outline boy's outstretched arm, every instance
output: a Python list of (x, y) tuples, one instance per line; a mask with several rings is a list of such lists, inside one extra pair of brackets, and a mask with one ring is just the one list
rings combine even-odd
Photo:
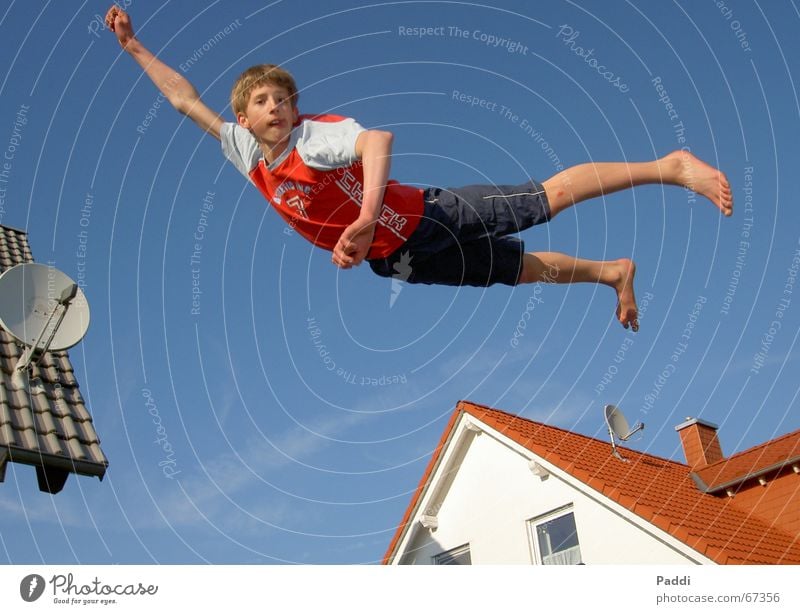
[(362, 160), (364, 176), (363, 197), (359, 218), (346, 228), (334, 249), (332, 261), (340, 267), (346, 269), (359, 265), (366, 257), (370, 247), (382, 207), (385, 189), (389, 176), (393, 135), (388, 131), (368, 130), (359, 135), (356, 142), (356, 154)]
[(130, 18), (124, 10), (115, 5), (106, 14), (106, 25), (116, 36), (122, 48), (133, 57), (176, 110), (188, 116), (204, 130), (219, 140), (220, 130), (224, 120), (202, 102), (198, 93), (188, 80), (161, 61), (146, 48), (135, 36)]

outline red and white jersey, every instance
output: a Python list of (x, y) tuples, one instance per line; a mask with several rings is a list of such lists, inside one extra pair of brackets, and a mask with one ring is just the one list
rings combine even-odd
[[(319, 247), (332, 251), (345, 228), (358, 218), (363, 197), (363, 167), (355, 152), (356, 139), (364, 129), (355, 120), (334, 115), (300, 116), (290, 136), (288, 148), (271, 164), (267, 164), (255, 137), (247, 130), (233, 123), (223, 123), (220, 135), (223, 153), (262, 193), (286, 222), (301, 235)], [(384, 258), (402, 245), (416, 228), (423, 213), (423, 191), (391, 180), (386, 187), (383, 204), (368, 258)]]

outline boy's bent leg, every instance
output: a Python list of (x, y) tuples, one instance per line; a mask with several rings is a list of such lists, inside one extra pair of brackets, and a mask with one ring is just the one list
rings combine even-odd
[(728, 217), (732, 214), (733, 200), (729, 183), (724, 173), (700, 160), (688, 151), (677, 150), (660, 159), (651, 162), (637, 163), (613, 162), (581, 164), (564, 170), (543, 183), (549, 202), (552, 216), (584, 200), (639, 185), (648, 184), (665, 184), (682, 186), (708, 198)]
[(619, 321), (626, 329), (630, 326), (634, 332), (638, 331), (637, 309), (633, 286), (636, 265), (630, 259), (621, 259), (613, 261), (595, 261), (576, 258), (556, 252), (524, 253), (522, 271), (519, 278), (519, 283), (545, 282), (550, 283), (570, 283), (587, 282), (604, 284), (616, 290), (618, 302), (616, 313)]

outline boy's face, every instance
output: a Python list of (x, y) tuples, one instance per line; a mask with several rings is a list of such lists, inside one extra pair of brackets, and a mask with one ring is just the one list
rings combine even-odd
[(298, 110), (293, 106), (286, 88), (269, 83), (265, 83), (253, 89), (250, 94), (244, 113), (239, 113), (237, 119), (240, 126), (251, 131), (263, 143), (272, 147), (287, 139), (298, 117)]

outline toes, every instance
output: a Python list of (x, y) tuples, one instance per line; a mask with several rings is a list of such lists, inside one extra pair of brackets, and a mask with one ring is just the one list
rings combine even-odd
[(620, 308), (617, 313), (618, 319), (622, 326), (627, 330), (630, 328), (633, 332), (637, 332), (639, 328), (638, 315), (635, 309), (628, 309), (624, 310)]

